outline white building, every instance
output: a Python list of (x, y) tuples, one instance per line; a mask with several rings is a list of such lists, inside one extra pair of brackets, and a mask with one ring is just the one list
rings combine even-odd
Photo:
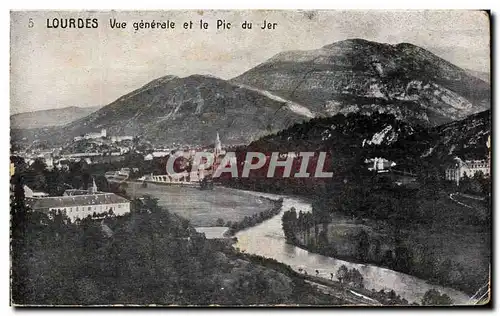
[(146, 161), (153, 160), (154, 158), (158, 158), (165, 157), (171, 154), (170, 153), (169, 151), (155, 151), (145, 156), (144, 159)]
[(107, 136), (107, 134), (106, 129), (101, 129), (101, 131), (96, 133), (89, 133), (85, 134), (84, 138), (87, 139), (97, 139), (102, 138)]
[(24, 185), (23, 190), (24, 188), (24, 193), (26, 198), (42, 198), (47, 197), (50, 195), (44, 192), (38, 192), (34, 191), (26, 185)]
[(54, 168), (54, 161), (51, 155), (45, 155), (44, 160), (44, 161), (46, 165), (48, 170), (53, 170)]
[(396, 166), (396, 163), (388, 160), (384, 158), (380, 158), (376, 157), (374, 158), (366, 159), (365, 162), (368, 166), (368, 170), (371, 171), (375, 171), (378, 173), (388, 172), (392, 167)]
[(459, 185), (460, 179), (464, 178), (465, 175), (470, 178), (476, 174), (482, 172), (485, 177), (489, 177), (491, 172), (489, 160), (468, 160), (464, 161), (457, 157), (455, 157), (455, 163), (449, 167), (445, 171), (445, 179), (451, 181), (455, 181), (457, 185)]
[(48, 212), (56, 210), (61, 211), (67, 215), (69, 219), (73, 222), (77, 219), (83, 219), (89, 216), (96, 218), (102, 217), (105, 214), (113, 214), (113, 216), (120, 216), (130, 212), (130, 201), (113, 193), (99, 193), (95, 194), (89, 194), (62, 196), (39, 198), (31, 198), (27, 199), (27, 204), (34, 211)]
[(114, 142), (119, 142), (127, 140), (133, 140), (133, 136), (111, 136), (111, 141)]
[(101, 129), (101, 131), (100, 132), (92, 133), (88, 133), (82, 136), (78, 136), (74, 137), (74, 142), (79, 141), (85, 139), (99, 139), (107, 136), (107, 132), (106, 129)]
[(102, 156), (102, 154), (97, 152), (93, 152), (89, 153), (75, 153), (63, 155), (60, 157), (65, 160), (71, 160), (77, 158), (82, 158), (91, 157)]
[(469, 160), (463, 161), (458, 157), (454, 157), (455, 163), (449, 167), (445, 171), (445, 179), (451, 181), (456, 181), (457, 187), (460, 181), (465, 175), (470, 178), (474, 176), (477, 173), (482, 173), (486, 177), (490, 177), (491, 173), (491, 136), (489, 135), (487, 140), (486, 145), (488, 149), (488, 153), (487, 160)]

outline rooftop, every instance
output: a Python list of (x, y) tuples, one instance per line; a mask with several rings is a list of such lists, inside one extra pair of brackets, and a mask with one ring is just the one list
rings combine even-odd
[(79, 195), (71, 196), (59, 196), (55, 197), (35, 198), (27, 198), (27, 204), (34, 210), (55, 208), (60, 207), (68, 207), (88, 205), (101, 205), (110, 204), (125, 203), (129, 203), (130, 201), (120, 196), (113, 193), (102, 193), (98, 194)]

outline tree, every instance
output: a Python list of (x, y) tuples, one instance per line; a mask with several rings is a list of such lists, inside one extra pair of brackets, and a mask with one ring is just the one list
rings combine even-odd
[(47, 166), (44, 161), (44, 160), (40, 158), (36, 158), (31, 166), (31, 169), (35, 171), (37, 173), (41, 174), (47, 171)]
[(338, 270), (336, 274), (337, 278), (341, 284), (346, 281), (347, 281), (348, 276), (349, 272), (346, 266), (344, 265), (342, 265)]
[(356, 269), (354, 268), (349, 271), (349, 280), (351, 284), (355, 287), (360, 288), (364, 288), (364, 279), (360, 272)]
[(47, 184), (44, 174), (40, 173), (38, 173), (34, 178), (33, 184), (33, 188), (34, 190), (38, 190), (45, 191)]
[(220, 227), (224, 226), (224, 220), (222, 218), (218, 218), (216, 221), (215, 225), (218, 226), (222, 226)]
[(476, 172), (473, 177), (469, 180), (468, 191), (473, 194), (480, 194), (483, 192), (483, 188), (482, 184), (484, 181), (484, 174), (480, 171), (478, 172)]
[(438, 291), (434, 289), (431, 289), (426, 292), (421, 302), (424, 306), (446, 305), (450, 305), (453, 303), (451, 299), (448, 295), (444, 294), (442, 294)]
[(19, 175), (14, 175), (14, 195), (11, 204), (11, 228), (12, 238), (17, 241), (19, 236), (22, 240), (24, 235), (26, 224), (27, 208), (25, 204), (25, 196), (23, 178)]
[(370, 243), (369, 241), (369, 237), (367, 233), (363, 228), (360, 233), (359, 233), (357, 237), (358, 241), (357, 256), (359, 260), (363, 261), (363, 262), (367, 260)]

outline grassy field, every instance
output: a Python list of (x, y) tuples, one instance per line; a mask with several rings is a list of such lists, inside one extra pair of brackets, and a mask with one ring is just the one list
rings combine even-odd
[(241, 192), (222, 189), (215, 187), (214, 190), (201, 190), (198, 188), (175, 186), (148, 184), (148, 188), (143, 188), (138, 184), (134, 184), (130, 183), (127, 193), (136, 197), (140, 197), (144, 195), (149, 195), (159, 200), (159, 205), (190, 220), (194, 226), (216, 226), (217, 219), (223, 219), (225, 223), (229, 221), (233, 222), (242, 220), (246, 216), (250, 216), (273, 207), (273, 203), (269, 200), (265, 198), (261, 198)]

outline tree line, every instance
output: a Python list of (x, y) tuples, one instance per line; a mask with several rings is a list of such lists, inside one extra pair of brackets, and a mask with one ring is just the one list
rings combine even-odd
[[(247, 228), (255, 226), (271, 218), (280, 213), (283, 201), (283, 198), (273, 202), (273, 206), (268, 209), (252, 215), (250, 216), (245, 216), (241, 221), (237, 222), (233, 222), (227, 221), (226, 226), (230, 229), (223, 234), (228, 237), (233, 236), (238, 232)], [(219, 219), (217, 224), (224, 224)]]

